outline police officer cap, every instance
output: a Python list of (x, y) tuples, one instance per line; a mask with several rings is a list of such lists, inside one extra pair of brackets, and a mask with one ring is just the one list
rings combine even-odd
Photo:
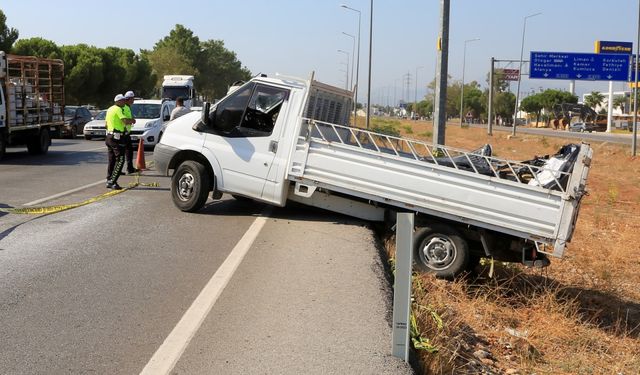
[(124, 94), (124, 98), (127, 99), (134, 98), (135, 96), (133, 91), (128, 91)]
[(114, 103), (115, 102), (121, 101), (126, 99), (125, 98), (122, 94), (117, 94), (114, 99)]

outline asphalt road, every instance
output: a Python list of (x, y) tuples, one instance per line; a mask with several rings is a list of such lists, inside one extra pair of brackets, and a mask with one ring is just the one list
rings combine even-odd
[[(598, 132), (588, 133), (572, 132), (556, 130), (545, 128), (516, 127), (516, 133), (543, 135), (543, 136), (561, 138), (584, 141), (588, 143), (591, 141), (617, 143), (631, 145), (632, 138), (632, 134), (610, 133)], [(493, 125), (493, 132), (510, 133), (513, 131), (512, 127), (498, 126)], [(482, 128), (488, 129), (486, 124), (470, 124), (471, 127)], [(447, 126), (455, 126), (451, 123), (448, 123)]]
[[(49, 215), (0, 214), (0, 374), (112, 374), (161, 373), (157, 369), (172, 369), (172, 373), (202, 374), (223, 373), (343, 374), (350, 373), (403, 374), (412, 372), (404, 363), (390, 356), (390, 292), (379, 251), (370, 230), (360, 221), (302, 207), (270, 208), (255, 202), (240, 202), (228, 197), (210, 203), (197, 214), (182, 213), (171, 204), (168, 178), (145, 170), (140, 182), (158, 182), (160, 187), (139, 187), (77, 208)], [(0, 207), (49, 206), (80, 202), (105, 193), (106, 151), (102, 141), (56, 140), (47, 155), (31, 156), (22, 149), (10, 149), (0, 164)], [(123, 176), (121, 186), (133, 181), (135, 177)]]

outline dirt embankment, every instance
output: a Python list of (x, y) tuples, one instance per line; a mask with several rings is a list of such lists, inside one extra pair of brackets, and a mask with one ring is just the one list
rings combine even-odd
[[(639, 374), (640, 362), (640, 158), (631, 158), (628, 146), (591, 142), (595, 153), (588, 181), (589, 195), (584, 199), (574, 236), (562, 259), (552, 259), (551, 267), (541, 270), (527, 269), (519, 265), (498, 265), (493, 279), (488, 277), (488, 265), (480, 265), (475, 273), (463, 279), (449, 282), (422, 275), (414, 279), (414, 309), (422, 338), (438, 351), (418, 350), (425, 367), (424, 373), (573, 374)], [(522, 134), (515, 138), (507, 138), (508, 133), (495, 132), (493, 136), (488, 136), (485, 129), (463, 128), (447, 126), (446, 145), (472, 150), (490, 142), (497, 158), (526, 161), (536, 155), (553, 154), (570, 140)], [(406, 137), (431, 141), (432, 128), (430, 123), (418, 121), (400, 121), (391, 124)], [(393, 238), (388, 243), (393, 252)]]

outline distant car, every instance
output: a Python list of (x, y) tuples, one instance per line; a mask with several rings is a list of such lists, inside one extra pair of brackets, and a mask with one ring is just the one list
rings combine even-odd
[(84, 129), (85, 124), (86, 124), (92, 120), (92, 116), (88, 109), (84, 107), (80, 106), (65, 106), (64, 113), (64, 126), (61, 127), (61, 136), (63, 137), (76, 138), (77, 134), (82, 134)]
[(527, 119), (525, 118), (516, 118), (516, 120), (515, 122), (517, 126), (526, 125), (527, 123)]
[(93, 120), (86, 124), (85, 124), (83, 132), (85, 140), (90, 140), (95, 137), (106, 137), (106, 123), (105, 119), (107, 110), (103, 110), (98, 113)]
[(175, 102), (166, 100), (135, 100), (131, 107), (132, 114), (136, 122), (132, 128), (131, 134), (132, 142), (137, 143), (142, 138), (145, 146), (155, 146), (161, 138), (164, 124), (169, 121), (171, 111), (175, 106)]
[(603, 131), (607, 129), (601, 125), (597, 125), (593, 123), (587, 122), (589, 123), (580, 122), (576, 122), (578, 123), (571, 124), (569, 127), (569, 131), (574, 132), (588, 132)]
[(93, 105), (89, 104), (85, 104), (87, 105), (83, 105), (84, 107), (88, 109), (92, 116), (95, 117), (100, 111), (100, 109), (99, 109)]

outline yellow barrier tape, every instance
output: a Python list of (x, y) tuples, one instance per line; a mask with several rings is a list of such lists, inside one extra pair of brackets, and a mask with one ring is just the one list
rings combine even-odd
[(140, 177), (139, 173), (135, 175), (135, 180), (133, 183), (129, 183), (128, 186), (120, 190), (113, 190), (95, 197), (86, 200), (78, 203), (63, 205), (40, 207), (12, 208), (0, 208), (0, 212), (19, 214), (33, 214), (37, 215), (46, 214), (51, 214), (87, 205), (116, 195), (138, 186), (153, 187), (158, 187), (161, 185), (157, 182), (147, 183), (142, 183), (139, 181)]

